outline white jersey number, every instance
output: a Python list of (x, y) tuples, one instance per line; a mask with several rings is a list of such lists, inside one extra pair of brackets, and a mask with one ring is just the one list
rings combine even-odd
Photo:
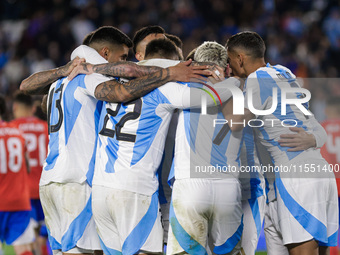
[[(20, 140), (16, 137), (12, 137), (7, 140), (7, 147), (4, 139), (0, 139), (0, 173), (2, 174), (6, 174), (9, 168), (12, 172), (17, 173), (21, 169), (23, 157), (22, 159), (22, 145)], [(9, 158), (8, 162), (8, 166), (7, 168), (7, 163), (6, 152), (8, 149)]]
[(38, 165), (42, 167), (46, 157), (46, 139), (44, 134), (41, 134), (37, 139), (37, 136), (33, 134), (29, 134), (27, 133), (23, 135), (27, 143), (27, 151), (30, 153), (34, 151), (38, 148), (39, 148), (39, 163), (38, 160), (36, 159), (31, 158), (30, 157), (29, 162), (30, 167), (37, 167)]

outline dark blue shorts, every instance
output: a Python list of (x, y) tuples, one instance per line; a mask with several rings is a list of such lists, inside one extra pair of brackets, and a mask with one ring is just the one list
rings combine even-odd
[(31, 199), (31, 218), (32, 218), (39, 224), (41, 224), (44, 220), (44, 215), (42, 207), (40, 200), (41, 199)]
[(25, 231), (29, 224), (30, 220), (30, 211), (5, 212), (1, 211), (0, 212), (0, 241), (2, 242), (6, 242), (6, 244), (10, 245), (22, 235)]

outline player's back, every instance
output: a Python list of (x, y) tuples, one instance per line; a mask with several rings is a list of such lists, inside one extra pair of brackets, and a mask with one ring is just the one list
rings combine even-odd
[[(165, 140), (173, 111), (177, 108), (183, 109), (191, 107), (193, 104), (188, 84), (182, 84), (175, 82), (169, 82), (146, 95), (127, 104), (105, 103), (101, 114), (99, 126), (99, 141), (97, 149), (96, 168), (94, 180), (94, 184), (137, 192), (147, 195), (151, 195), (158, 189), (158, 181), (155, 174), (161, 160), (163, 152)], [(152, 63), (159, 63), (158, 66), (166, 67), (170, 65), (173, 65), (179, 61), (157, 59), (149, 62)]]
[(25, 141), (20, 130), (9, 124), (4, 122), (0, 122), (0, 198), (0, 211), (17, 211), (30, 210), (29, 190), (27, 170), (25, 158), (26, 149), (25, 146)]
[[(182, 85), (173, 82), (169, 82), (142, 97), (125, 104), (109, 103), (104, 102), (99, 124), (99, 140), (97, 150), (94, 184), (151, 195), (158, 189), (158, 183), (156, 173), (162, 158), (164, 146), (172, 114), (175, 108), (181, 104), (181, 91)], [(156, 65), (164, 67), (177, 64), (179, 61), (161, 60), (151, 60), (149, 65)]]
[(109, 79), (96, 73), (91, 75), (79, 75), (70, 81), (66, 78), (60, 79), (51, 85), (48, 97), (48, 111), (49, 139), (48, 153), (41, 178), (40, 185), (45, 185), (51, 182), (66, 183), (68, 182), (81, 183), (87, 180), (87, 174), (94, 171), (94, 148), (97, 137), (97, 125), (102, 104), (102, 102), (95, 99), (94, 94), (95, 86), (104, 81)]
[(10, 123), (12, 124), (22, 131), (23, 135), (25, 139), (28, 153), (30, 171), (29, 175), (30, 193), (30, 197), (33, 199), (39, 199), (39, 183), (41, 175), (42, 169), (43, 164), (46, 158), (47, 153), (48, 139), (48, 129), (47, 122), (41, 120), (36, 117), (32, 116), (33, 117), (25, 117), (14, 120)]
[[(267, 66), (258, 69), (253, 73), (249, 75), (246, 81), (245, 89), (252, 99), (252, 102), (247, 101), (248, 106), (245, 106), (248, 108), (251, 103), (256, 110), (267, 110), (271, 109), (275, 98), (273, 95), (273, 88), (277, 88), (277, 104), (272, 113), (256, 116), (263, 122), (251, 123), (255, 126), (259, 126), (259, 140), (267, 149), (270, 153), (273, 159), (275, 164), (286, 162), (298, 156), (303, 151), (292, 152), (288, 151), (289, 147), (281, 147), (278, 141), (281, 134), (294, 133), (287, 128), (290, 126), (302, 127), (305, 131), (312, 131), (313, 128), (308, 116), (307, 116), (294, 104), (286, 104), (286, 114), (282, 114), (281, 110), (283, 94), (285, 92), (288, 99), (300, 99), (305, 96), (301, 93), (290, 92), (286, 93), (287, 89), (300, 88), (295, 76), (290, 70), (280, 65), (272, 66), (267, 63)], [(308, 103), (304, 103), (303, 106), (308, 110)]]
[[(165, 140), (174, 107), (172, 107), (167, 97), (162, 93), (162, 89), (157, 89), (140, 98), (126, 104), (108, 103), (104, 102), (104, 106), (101, 115), (99, 126), (99, 144), (97, 149), (96, 168), (94, 180), (94, 184), (114, 187), (142, 193), (153, 194), (156, 190), (158, 186), (158, 182), (155, 173), (160, 163), (163, 152)], [(145, 187), (140, 190), (141, 185)]]
[[(197, 178), (227, 178), (229, 175), (237, 178), (239, 171), (239, 154), (242, 136), (242, 132), (231, 132), (229, 129), (225, 130), (226, 126), (217, 123), (224, 123), (224, 117), (219, 106), (208, 108), (207, 114), (201, 114), (201, 109), (184, 110), (180, 111), (176, 137), (175, 151), (174, 168), (176, 179)], [(229, 170), (234, 168), (233, 172)]]

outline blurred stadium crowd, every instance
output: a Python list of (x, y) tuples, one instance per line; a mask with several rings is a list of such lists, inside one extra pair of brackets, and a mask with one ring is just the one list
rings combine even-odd
[[(340, 1), (314, 0), (300, 0), (296, 1), (278, 0), (232, 0), (228, 1), (220, 0), (117, 0), (32, 0), (28, 1), (18, 0), (3, 0), (0, 4), (0, 92), (6, 95), (8, 104), (11, 104), (11, 96), (24, 78), (35, 72), (63, 65), (69, 61), (71, 51), (80, 44), (86, 34), (103, 25), (111, 25), (120, 29), (132, 38), (135, 31), (144, 26), (157, 24), (161, 26), (169, 33), (179, 36), (183, 41), (183, 49), (184, 57), (194, 48), (206, 40), (219, 42), (224, 45), (228, 37), (240, 31), (251, 30), (258, 32), (265, 40), (267, 47), (266, 60), (272, 64), (281, 64), (291, 69), (298, 77), (319, 78), (335, 78), (340, 76)], [(326, 85), (318, 83), (307, 86), (312, 92), (311, 108), (319, 121), (325, 120), (324, 113), (325, 101), (329, 95), (340, 95), (340, 83), (332, 82)], [(133, 53), (128, 60), (134, 60)]]

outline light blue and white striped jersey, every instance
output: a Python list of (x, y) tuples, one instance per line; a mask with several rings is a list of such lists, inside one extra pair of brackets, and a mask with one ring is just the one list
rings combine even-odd
[[(49, 91), (48, 100), (48, 109), (49, 139), (48, 153), (41, 176), (40, 185), (45, 185), (51, 182), (64, 183), (81, 183), (87, 180), (91, 184), (94, 167), (94, 162), (95, 156), (94, 152), (98, 131), (98, 124), (100, 113), (102, 106), (102, 102), (97, 100), (94, 96), (95, 88), (101, 83), (110, 80), (109, 78), (99, 74), (92, 74), (90, 75), (78, 75), (71, 82), (66, 78), (62, 78), (52, 84)], [(91, 62), (91, 57), (85, 60)], [(99, 54), (97, 52), (98, 57), (101, 58)], [(78, 47), (75, 51), (79, 50)]]
[[(239, 159), (242, 142), (242, 131), (238, 132), (231, 132), (228, 125), (223, 125), (224, 117), (219, 106), (216, 106), (207, 108), (207, 114), (202, 114), (200, 109), (190, 109), (180, 110), (176, 134), (175, 147), (175, 151), (172, 170), (169, 177), (170, 184), (173, 179), (204, 178), (218, 179), (232, 177), (238, 178), (240, 163)], [(226, 100), (222, 100), (224, 103)]]
[[(285, 88), (300, 87), (294, 74), (288, 69), (280, 65), (272, 66), (268, 64), (264, 67), (260, 68), (248, 76), (244, 89), (245, 93), (245, 99), (247, 98), (247, 93), (252, 90), (251, 94), (254, 108), (258, 110), (267, 110), (271, 108), (273, 100), (272, 95), (272, 88), (278, 88), (278, 103), (276, 109), (272, 114), (255, 116), (256, 118), (263, 121), (264, 125), (255, 129), (256, 138), (264, 148), (260, 149), (261, 153), (258, 155), (264, 159), (262, 164), (266, 166), (272, 163), (276, 166), (280, 166), (299, 156), (299, 158), (318, 157), (322, 158), (318, 149), (312, 148), (304, 151), (290, 152), (287, 150), (291, 147), (282, 147), (278, 142), (281, 134), (295, 133), (289, 130), (289, 124), (293, 125), (297, 124), (296, 127), (301, 127), (306, 131), (313, 134), (315, 136), (317, 148), (321, 147), (324, 143), (326, 139), (323, 129), (313, 116), (305, 116), (302, 111), (295, 106), (287, 104), (286, 111), (286, 115), (281, 115), (281, 89)], [(267, 203), (276, 199), (275, 174), (272, 170), (264, 173), (265, 177), (267, 198)], [(286, 98), (301, 98), (302, 93), (290, 93)], [(245, 100), (245, 108), (248, 108), (248, 101)], [(264, 151), (266, 151), (270, 154), (267, 156)], [(303, 105), (308, 109), (308, 104)], [(281, 124), (285, 120), (285, 126)]]
[[(295, 75), (288, 69), (280, 65), (272, 66), (268, 63), (267, 66), (258, 69), (248, 76), (245, 85), (245, 99), (247, 99), (247, 95), (251, 90), (251, 95), (254, 108), (258, 110), (267, 110), (271, 108), (273, 100), (273, 88), (277, 88), (277, 106), (274, 112), (270, 114), (257, 116), (257, 119), (263, 121), (264, 125), (258, 128), (259, 133), (258, 137), (260, 142), (263, 144), (270, 154), (275, 165), (279, 165), (287, 162), (302, 153), (304, 151), (292, 152), (288, 151), (289, 147), (282, 147), (278, 142), (281, 134), (295, 133), (289, 130), (289, 126), (301, 127), (308, 132), (313, 132), (313, 116), (307, 116), (295, 105), (287, 104), (286, 109), (286, 115), (281, 115), (281, 95), (282, 89), (295, 88), (299, 88)], [(291, 99), (295, 98), (297, 99), (304, 96), (300, 93), (288, 93), (287, 98)], [(245, 108), (249, 108), (248, 100), (245, 100)], [(303, 105), (308, 108), (308, 104)], [(284, 125), (282, 125), (282, 121), (284, 121)]]
[[(193, 90), (185, 84), (170, 82), (131, 102), (125, 104), (109, 103), (105, 103), (101, 113), (99, 125), (100, 129), (97, 149), (96, 166), (93, 184), (149, 195), (151, 195), (158, 190), (158, 183), (156, 172), (161, 162), (164, 149), (164, 145), (169, 125), (174, 109), (179, 108), (183, 109), (194, 105), (199, 106), (201, 102), (194, 102), (190, 100)], [(167, 62), (169, 66), (174, 65), (173, 61), (159, 59), (158, 61), (152, 60), (151, 64), (165, 67), (163, 62)], [(233, 84), (240, 84), (235, 78), (228, 83)], [(198, 95), (204, 93), (201, 89), (196, 89)]]

